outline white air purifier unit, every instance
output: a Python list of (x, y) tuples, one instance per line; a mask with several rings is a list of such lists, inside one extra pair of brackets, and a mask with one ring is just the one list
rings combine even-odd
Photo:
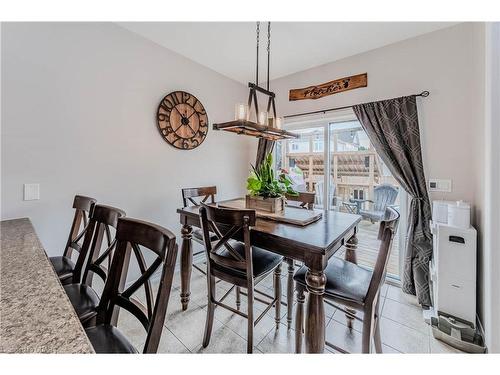
[(475, 327), (476, 323), (476, 284), (477, 234), (475, 229), (471, 227), (465, 229), (441, 223), (432, 223), (433, 245), (433, 259), (430, 264), (434, 309), (436, 314), (444, 313), (469, 322)]
[(477, 252), (477, 234), (475, 229), (470, 226), (471, 209), (470, 205), (462, 201), (434, 201), (432, 214), (431, 229), (433, 237), (433, 258), (430, 263), (430, 285), (433, 308), (425, 314), (429, 319), (434, 337), (447, 343), (463, 351), (474, 353), (481, 353), (485, 351), (484, 340), (476, 325), (476, 292)]

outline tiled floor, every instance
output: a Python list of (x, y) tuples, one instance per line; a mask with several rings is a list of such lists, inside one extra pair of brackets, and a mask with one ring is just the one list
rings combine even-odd
[[(206, 277), (197, 271), (193, 270), (191, 286), (191, 301), (187, 311), (181, 312), (179, 293), (180, 280), (179, 273), (175, 273), (173, 288), (159, 350), (160, 353), (246, 353), (246, 319), (221, 308), (217, 308), (215, 314), (215, 322), (210, 343), (206, 349), (201, 347), (206, 315)], [(429, 326), (423, 322), (421, 311), (409, 297), (403, 294), (399, 288), (385, 284), (382, 291), (382, 302), (381, 333), (384, 353), (458, 353), (458, 351), (433, 338)], [(286, 321), (286, 308), (282, 307), (282, 317), (279, 329), (275, 329), (274, 310), (272, 308), (254, 329), (254, 353), (294, 353), (294, 330), (287, 330)], [(326, 339), (350, 352), (357, 353), (361, 352), (361, 324), (355, 320), (354, 330), (350, 332), (347, 327), (344, 314), (326, 305)], [(118, 326), (140, 351), (145, 340), (145, 331), (135, 318), (122, 310), (119, 320)], [(260, 283), (259, 288), (272, 290), (272, 276)], [(222, 295), (230, 286), (221, 281), (217, 285), (218, 297)], [(285, 300), (286, 286), (287, 280), (284, 272), (282, 280), (283, 299)], [(226, 298), (228, 304), (235, 306), (234, 292)], [(246, 311), (246, 303), (242, 295), (242, 311)], [(257, 302), (256, 309), (263, 309), (263, 305)]]

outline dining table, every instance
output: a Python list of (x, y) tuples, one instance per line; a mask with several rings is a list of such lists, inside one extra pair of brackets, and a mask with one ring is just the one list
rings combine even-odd
[[(256, 224), (250, 229), (250, 238), (253, 245), (302, 263), (307, 267), (306, 280), (308, 295), (306, 307), (305, 336), (305, 348), (307, 353), (323, 353), (325, 345), (325, 313), (323, 301), (323, 296), (327, 280), (324, 271), (330, 258), (344, 246), (346, 250), (345, 259), (352, 262), (356, 263), (357, 235), (357, 227), (361, 219), (359, 215), (330, 210), (315, 210), (323, 213), (318, 220), (304, 226), (267, 219), (257, 214)], [(193, 227), (200, 228), (200, 221), (199, 206), (189, 206), (177, 209), (180, 218), (181, 227), (181, 289), (180, 298), (183, 311), (188, 308), (190, 297), (190, 282), (192, 270), (193, 254), (192, 233)], [(238, 198), (231, 200), (221, 201), (215, 204), (226, 207), (231, 201), (243, 199)]]

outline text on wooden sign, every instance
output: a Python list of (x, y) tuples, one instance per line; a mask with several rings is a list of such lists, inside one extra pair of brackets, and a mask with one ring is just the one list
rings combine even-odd
[(321, 84), (298, 89), (291, 89), (289, 92), (289, 100), (291, 101), (307, 99), (317, 99), (326, 96), (358, 88), (367, 86), (367, 73), (365, 73), (331, 81)]

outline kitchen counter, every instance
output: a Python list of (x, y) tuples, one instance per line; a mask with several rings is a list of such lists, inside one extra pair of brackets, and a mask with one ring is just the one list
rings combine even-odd
[(0, 221), (0, 352), (9, 353), (95, 353), (77, 316), (57, 277), (29, 219), (24, 218), (12, 220)]

